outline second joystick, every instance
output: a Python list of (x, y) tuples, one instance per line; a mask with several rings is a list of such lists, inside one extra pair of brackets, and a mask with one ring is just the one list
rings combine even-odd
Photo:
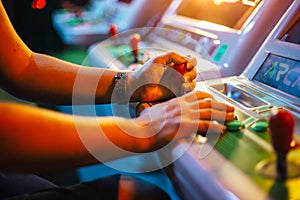
[(276, 169), (277, 175), (277, 179), (281, 181), (285, 180), (287, 176), (287, 168), (286, 157), (291, 148), (291, 144), (293, 136), (294, 120), (293, 115), (288, 111), (284, 110), (280, 110), (276, 115), (271, 116), (269, 124), (270, 127), (271, 139), (272, 144), (277, 156)]
[(139, 34), (135, 33), (135, 34), (130, 35), (130, 44), (132, 51), (133, 55), (134, 63), (138, 63), (139, 46), (139, 44), (141, 41), (141, 36)]

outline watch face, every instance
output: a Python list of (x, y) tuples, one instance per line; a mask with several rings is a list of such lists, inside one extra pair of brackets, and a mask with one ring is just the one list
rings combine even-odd
[(125, 72), (117, 72), (117, 74), (115, 76), (115, 85), (114, 89), (112, 93), (112, 102), (115, 102), (119, 104), (127, 104), (129, 103), (129, 99), (127, 98), (126, 91), (126, 83), (127, 73)]
[(115, 79), (122, 79), (120, 78), (125, 79), (126, 79), (127, 75), (127, 73), (125, 72), (119, 72), (115, 75)]

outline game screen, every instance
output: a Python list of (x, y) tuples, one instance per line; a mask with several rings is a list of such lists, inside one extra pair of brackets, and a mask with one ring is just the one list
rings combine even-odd
[(269, 54), (269, 55), (260, 68), (254, 77), (254, 81), (255, 80), (270, 86), (281, 91), (283, 91), (293, 96), (300, 98), (300, 61), (280, 56)]
[(297, 44), (300, 44), (300, 20), (298, 17), (298, 19), (294, 25), (285, 33), (281, 40), (284, 41)]
[(245, 22), (249, 17), (253, 11), (262, 0), (245, 0), (241, 1), (223, 0), (183, 0), (177, 10), (177, 15), (199, 20), (207, 21), (213, 23), (229, 27), (238, 30), (242, 27)]

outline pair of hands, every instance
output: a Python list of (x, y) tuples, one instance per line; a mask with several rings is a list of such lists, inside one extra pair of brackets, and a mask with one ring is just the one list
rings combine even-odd
[[(147, 105), (138, 111), (140, 116), (137, 119), (138, 123), (143, 124), (146, 122), (149, 127), (149, 131), (148, 135), (156, 134), (155, 140), (152, 144), (157, 147), (165, 144), (176, 136), (184, 137), (192, 133), (200, 132), (205, 133), (209, 131), (220, 133), (226, 129), (223, 122), (234, 120), (234, 108), (228, 105), (215, 101), (209, 93), (192, 91), (196, 83), (192, 81), (196, 78), (196, 60), (188, 57), (181, 56), (173, 52), (171, 52), (152, 59), (136, 72), (129, 74), (129, 80), (128, 84), (131, 89), (132, 99), (137, 99), (141, 102), (148, 102), (143, 105)], [(182, 74), (175, 70), (175, 65), (184, 64), (187, 69), (186, 73)], [(150, 102), (161, 101), (163, 100), (169, 100), (153, 106), (148, 106)]]

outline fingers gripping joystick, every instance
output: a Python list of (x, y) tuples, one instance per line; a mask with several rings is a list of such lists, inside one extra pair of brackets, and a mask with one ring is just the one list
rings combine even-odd
[(271, 141), (274, 149), (277, 155), (277, 161), (276, 165), (277, 177), (280, 180), (285, 180), (287, 175), (286, 170), (286, 156), (291, 148), (291, 144), (293, 136), (294, 123), (294, 119), (291, 113), (285, 110), (280, 110), (277, 114), (273, 115), (270, 119), (269, 125), (270, 127)]
[(175, 65), (174, 68), (175, 70), (179, 72), (179, 73), (183, 75), (191, 70), (189, 69), (187, 69), (186, 64), (187, 63), (183, 63), (181, 64)]

